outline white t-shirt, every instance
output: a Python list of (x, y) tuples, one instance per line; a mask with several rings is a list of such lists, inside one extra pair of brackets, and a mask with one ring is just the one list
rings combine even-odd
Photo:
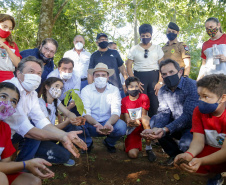
[[(39, 104), (42, 111), (44, 113), (47, 118), (49, 118), (50, 122), (54, 125), (55, 125), (56, 114), (55, 116), (56, 109), (54, 103), (54, 101), (52, 104), (48, 104), (47, 102), (47, 107), (50, 109), (51, 113), (49, 114), (47, 109), (46, 106), (46, 102), (41, 98), (39, 98)], [(58, 98), (57, 101), (57, 108), (60, 104), (61, 102)]]
[(164, 54), (161, 47), (158, 45), (154, 45), (153, 43), (149, 49), (148, 48), (147, 58), (144, 58), (145, 50), (146, 49), (142, 48), (139, 44), (134, 46), (130, 49), (130, 50), (128, 54), (128, 59), (133, 60), (134, 65), (133, 68), (136, 71), (146, 71), (159, 70), (159, 66), (158, 61), (159, 60), (164, 56)]

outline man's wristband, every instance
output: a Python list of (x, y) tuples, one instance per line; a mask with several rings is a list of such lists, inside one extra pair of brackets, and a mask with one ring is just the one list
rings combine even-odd
[(163, 130), (163, 134), (162, 136), (163, 138), (166, 134), (166, 128), (164, 126)]
[(24, 166), (23, 170), (27, 169), (26, 168), (26, 164), (24, 160), (23, 162), (23, 166)]
[(194, 157), (195, 156), (191, 153), (187, 151), (184, 153), (187, 153), (191, 155), (192, 157), (193, 159)]

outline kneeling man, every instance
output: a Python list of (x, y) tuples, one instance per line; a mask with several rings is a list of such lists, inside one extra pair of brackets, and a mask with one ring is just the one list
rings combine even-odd
[[(81, 93), (81, 97), (84, 104), (84, 107), (86, 111), (86, 115), (83, 116), (87, 119), (84, 127), (85, 129), (85, 135), (80, 133), (79, 137), (84, 140), (87, 144), (88, 148), (88, 152), (90, 152), (93, 144), (92, 137), (96, 137), (107, 136), (103, 143), (107, 148), (108, 152), (113, 153), (117, 152), (114, 146), (117, 140), (126, 133), (126, 126), (125, 122), (119, 119), (121, 112), (121, 98), (120, 93), (118, 88), (108, 83), (109, 77), (114, 74), (114, 69), (108, 69), (107, 65), (102, 63), (98, 63), (94, 69), (89, 69), (88, 72), (91, 75), (93, 75), (94, 83), (88, 85), (82, 89)], [(80, 126), (78, 126), (77, 129), (84, 129)]]

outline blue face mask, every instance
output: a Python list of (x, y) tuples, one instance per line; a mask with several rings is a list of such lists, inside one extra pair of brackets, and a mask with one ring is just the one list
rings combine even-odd
[(215, 112), (217, 108), (219, 104), (220, 103), (215, 103), (213, 104), (207, 103), (203, 101), (199, 100), (199, 102), (198, 106), (201, 113), (205, 114), (209, 114), (214, 112), (214, 110)]
[(54, 59), (52, 58), (48, 58), (43, 55), (45, 54), (42, 54), (39, 50), (39, 54), (43, 62), (43, 63), (47, 63), (51, 61), (52, 60)]

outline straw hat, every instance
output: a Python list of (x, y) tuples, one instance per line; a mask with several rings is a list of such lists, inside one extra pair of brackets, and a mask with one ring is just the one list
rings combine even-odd
[(92, 75), (93, 75), (94, 72), (99, 71), (105, 71), (110, 75), (108, 76), (112, 76), (114, 74), (115, 70), (113, 69), (108, 69), (108, 66), (106, 64), (102, 63), (98, 63), (95, 67), (94, 69), (88, 69), (88, 73)]

